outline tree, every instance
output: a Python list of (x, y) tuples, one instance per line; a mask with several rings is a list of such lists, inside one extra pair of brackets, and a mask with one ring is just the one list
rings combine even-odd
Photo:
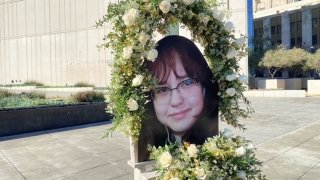
[(285, 55), (286, 57), (285, 49), (281, 47), (277, 47), (276, 49), (271, 49), (267, 51), (266, 52), (263, 57), (261, 63), (260, 61), (259, 66), (262, 66), (267, 68), (270, 76), (272, 77), (273, 79), (277, 71), (288, 66), (286, 66), (286, 61), (283, 60), (286, 59)]
[(259, 64), (259, 65), (267, 68), (272, 79), (275, 76), (276, 72), (280, 70), (280, 69), (289, 68), (293, 69), (295, 72), (299, 72), (298, 74), (302, 72), (303, 63), (309, 59), (309, 53), (302, 49), (296, 48), (295, 48), (288, 50), (280, 46), (275, 49), (272, 49), (267, 51)]
[(288, 68), (292, 71), (294, 75), (292, 76), (296, 77), (300, 74), (302, 74), (304, 70), (304, 65), (309, 58), (310, 58), (311, 54), (303, 49), (299, 48), (292, 48), (294, 49), (287, 50), (287, 59), (285, 59), (285, 60), (287, 64), (287, 68)]
[(320, 49), (318, 50), (317, 50), (315, 54), (310, 55), (310, 56), (306, 62), (306, 64), (305, 69), (309, 69), (314, 70), (319, 77), (320, 77)]

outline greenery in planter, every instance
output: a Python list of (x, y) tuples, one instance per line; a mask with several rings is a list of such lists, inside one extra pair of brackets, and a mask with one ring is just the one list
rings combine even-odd
[(31, 107), (45, 105), (59, 105), (64, 104), (66, 103), (62, 100), (52, 99), (46, 99), (44, 94), (40, 93), (36, 93), (34, 92), (17, 94), (11, 93), (7, 91), (0, 90), (0, 109), (3, 108), (12, 108)]
[(32, 92), (16, 94), (10, 92), (6, 90), (0, 90), (0, 109), (5, 108), (11, 108), (32, 107), (46, 105), (53, 105), (74, 104), (84, 102), (101, 102), (105, 101), (104, 94), (99, 92), (99, 93), (93, 91), (85, 92), (80, 92), (75, 94), (68, 99), (47, 99), (43, 93)]
[(71, 96), (71, 102), (75, 103), (84, 102), (101, 102), (105, 101), (104, 94), (100, 92), (90, 91), (85, 91), (83, 92), (79, 92)]
[(318, 50), (317, 50), (315, 54), (310, 55), (308, 59), (305, 64), (305, 69), (308, 70), (314, 70), (316, 74), (317, 74), (319, 78), (320, 76), (320, 49)]
[(93, 86), (95, 85), (84, 82), (79, 82), (75, 84), (74, 87), (95, 87)]
[(25, 82), (22, 84), (25, 86), (44, 86), (44, 84), (40, 82), (34, 80), (30, 80)]
[(268, 69), (269, 75), (273, 78), (279, 70), (287, 68), (289, 68), (297, 72), (301, 73), (303, 68), (303, 64), (309, 59), (309, 53), (302, 49), (296, 48), (295, 48), (288, 50), (280, 46), (275, 49), (271, 49), (267, 51), (263, 57), (261, 63), (260, 61), (259, 66), (265, 67)]

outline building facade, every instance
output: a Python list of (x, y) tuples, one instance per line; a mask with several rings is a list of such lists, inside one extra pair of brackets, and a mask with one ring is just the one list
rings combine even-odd
[[(99, 87), (105, 87), (110, 83), (111, 75), (111, 71), (110, 66), (113, 60), (112, 54), (109, 49), (98, 49), (97, 45), (102, 44), (104, 36), (112, 29), (108, 24), (103, 27), (95, 28), (96, 22), (105, 14), (107, 5), (118, 0), (0, 0), (0, 84), (12, 84), (23, 83), (27, 81), (34, 80), (50, 86), (59, 86), (72, 85), (78, 82), (84, 82), (92, 84)], [(251, 2), (251, 0), (223, 0), (222, 2), (225, 9), (233, 13), (231, 17), (235, 24), (239, 33), (246, 35), (248, 30), (247, 7), (247, 2)], [(247, 57), (239, 62), (242, 69), (242, 74), (247, 75), (248, 68)], [(188, 36), (182, 30), (179, 34)]]
[(298, 47), (299, 48), (303, 48), (310, 51), (320, 47), (320, 0), (254, 0), (253, 4), (254, 14), (254, 37), (262, 40), (261, 42), (255, 43), (254, 49), (259, 50), (264, 49), (270, 46), (282, 45), (288, 48)]

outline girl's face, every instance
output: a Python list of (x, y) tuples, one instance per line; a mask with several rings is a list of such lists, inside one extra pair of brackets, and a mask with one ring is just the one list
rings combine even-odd
[(195, 122), (202, 111), (204, 104), (204, 90), (201, 85), (194, 79), (189, 78), (181, 62), (180, 58), (176, 55), (176, 65), (175, 69), (178, 76), (176, 76), (172, 69), (166, 82), (160, 85), (154, 93), (154, 98), (153, 102), (157, 118), (163, 124), (167, 126), (172, 130), (175, 135), (183, 136), (192, 126)]

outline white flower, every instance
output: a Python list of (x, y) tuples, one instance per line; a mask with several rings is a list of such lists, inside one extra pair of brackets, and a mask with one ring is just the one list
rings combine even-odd
[(216, 9), (214, 9), (213, 12), (213, 17), (218, 20), (221, 21), (222, 21), (225, 15), (223, 11)]
[(240, 156), (241, 156), (245, 155), (246, 151), (246, 149), (242, 146), (236, 149), (235, 150), (235, 155), (239, 157)]
[(171, 3), (174, 3), (178, 0), (167, 0)]
[(136, 111), (138, 109), (138, 105), (137, 101), (131, 98), (127, 101), (127, 106), (129, 109), (129, 111)]
[(224, 136), (226, 138), (230, 138), (232, 135), (232, 131), (230, 129), (226, 128), (225, 128), (222, 134), (222, 136)]
[(253, 150), (254, 148), (253, 144), (252, 143), (248, 143), (245, 148), (248, 150)]
[(229, 32), (231, 32), (234, 28), (234, 24), (230, 21), (229, 21), (225, 23), (225, 29)]
[(198, 166), (195, 170), (195, 173), (197, 177), (197, 179), (205, 179), (206, 175), (204, 169), (202, 168), (198, 168)]
[(226, 90), (226, 94), (231, 97), (235, 95), (236, 93), (236, 92), (235, 88), (229, 88)]
[(206, 25), (210, 19), (210, 17), (209, 16), (202, 13), (199, 14), (200, 21)]
[(236, 74), (230, 74), (226, 76), (226, 80), (229, 81), (234, 81), (236, 78), (237, 80), (237, 78)]
[(139, 16), (139, 11), (136, 9), (133, 8), (131, 9), (122, 16), (122, 20), (123, 20), (126, 26), (130, 26), (134, 25), (136, 20)]
[(140, 86), (142, 84), (144, 77), (143, 75), (137, 75), (132, 81), (132, 86), (135, 87)]
[(132, 57), (131, 56), (133, 52), (133, 47), (129, 46), (130, 47), (125, 47), (123, 50), (123, 57), (124, 59), (128, 59)]
[(150, 38), (150, 36), (144, 33), (140, 33), (139, 37), (138, 38), (139, 42), (143, 45), (145, 45), (148, 41)]
[(146, 55), (147, 60), (149, 60), (153, 62), (154, 62), (158, 55), (158, 51), (155, 49), (151, 49), (153, 50), (149, 50)]
[(185, 5), (189, 5), (193, 4), (195, 0), (183, 0), (183, 2)]
[(197, 157), (197, 154), (198, 150), (195, 144), (191, 144), (187, 149), (187, 151), (190, 157)]
[(237, 50), (236, 52), (235, 48), (232, 47), (230, 48), (229, 49), (226, 56), (227, 56), (228, 59), (234, 58), (237, 54)]
[(169, 167), (172, 161), (172, 157), (170, 153), (167, 151), (163, 153), (162, 153), (159, 160), (160, 160), (160, 164), (164, 167), (167, 168), (165, 167)]
[(246, 41), (246, 38), (242, 37), (238, 38), (235, 40), (235, 42), (240, 48)]
[(237, 173), (237, 177), (244, 180), (246, 179), (246, 172), (244, 171), (238, 171)]
[(161, 1), (161, 3), (159, 5), (160, 8), (163, 13), (168, 13), (170, 10), (171, 5), (169, 1), (165, 0)]

